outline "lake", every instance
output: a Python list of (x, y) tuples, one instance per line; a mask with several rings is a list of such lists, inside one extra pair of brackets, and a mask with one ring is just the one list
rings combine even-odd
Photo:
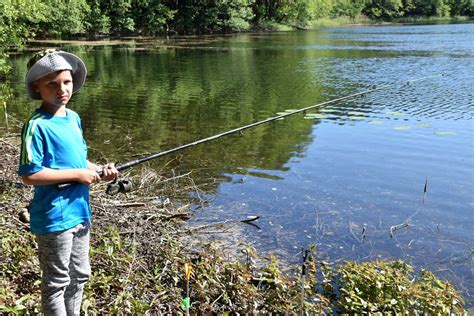
[[(200, 191), (189, 194), (196, 200), (195, 216), (188, 225), (243, 219), (249, 215), (259, 215), (258, 227), (237, 223), (231, 231), (217, 231), (203, 237), (238, 242), (247, 240), (261, 253), (277, 255), (284, 262), (299, 262), (301, 249), (316, 244), (320, 258), (337, 262), (344, 260), (403, 259), (417, 268), (426, 268), (451, 281), (462, 291), (469, 306), (474, 304), (474, 281), (472, 263), (474, 240), (474, 127), (472, 118), (474, 101), (474, 24), (444, 24), (440, 25), (353, 27), (282, 33), (150, 39), (134, 39), (109, 45), (61, 44), (64, 49), (82, 56), (90, 71), (86, 85), (71, 101), (70, 107), (80, 114), (92, 158), (106, 157), (111, 161), (128, 161), (138, 154), (158, 152), (273, 116), (288, 109), (298, 109), (383, 85), (389, 86), (360, 97), (320, 106), (305, 114), (300, 114), (244, 131), (243, 136), (233, 135), (196, 146), (154, 162), (150, 166), (169, 176), (190, 173)], [(22, 121), (38, 104), (26, 98), (23, 83), (26, 62), (31, 52), (13, 56), (15, 73), (12, 79), (15, 98), (7, 112)], [(7, 125), (2, 111), (1, 128)]]

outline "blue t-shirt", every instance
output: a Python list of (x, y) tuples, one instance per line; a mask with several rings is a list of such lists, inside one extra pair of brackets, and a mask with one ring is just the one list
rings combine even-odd
[[(33, 174), (45, 168), (56, 169), (62, 169), (87, 168), (87, 147), (82, 134), (80, 119), (77, 113), (67, 108), (65, 117), (52, 115), (44, 111), (37, 109), (26, 122), (23, 128), (21, 136), (21, 149), (18, 175)], [(29, 209), (31, 231), (36, 234), (56, 232), (69, 229), (81, 223), (90, 221), (91, 213), (89, 202), (89, 186), (75, 182), (71, 187), (61, 190), (55, 185), (43, 185), (35, 186), (35, 193)]]

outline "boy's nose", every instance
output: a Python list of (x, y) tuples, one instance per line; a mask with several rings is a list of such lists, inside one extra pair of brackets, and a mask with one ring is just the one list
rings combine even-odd
[(66, 91), (67, 89), (67, 85), (65, 84), (60, 84), (59, 89), (58, 93), (59, 92), (61, 92), (61, 93)]

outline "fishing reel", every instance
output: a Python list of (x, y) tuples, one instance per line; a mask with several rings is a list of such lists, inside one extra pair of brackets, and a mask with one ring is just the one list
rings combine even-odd
[(108, 185), (106, 190), (106, 194), (111, 195), (115, 195), (119, 193), (126, 193), (131, 191), (132, 189), (132, 184), (130, 181), (126, 180), (117, 180), (116, 178), (116, 180), (109, 184)]

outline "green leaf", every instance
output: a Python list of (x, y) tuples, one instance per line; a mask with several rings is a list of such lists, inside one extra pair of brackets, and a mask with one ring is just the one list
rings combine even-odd
[(184, 310), (188, 310), (190, 306), (190, 297), (188, 297), (184, 298), (181, 302), (181, 308)]

